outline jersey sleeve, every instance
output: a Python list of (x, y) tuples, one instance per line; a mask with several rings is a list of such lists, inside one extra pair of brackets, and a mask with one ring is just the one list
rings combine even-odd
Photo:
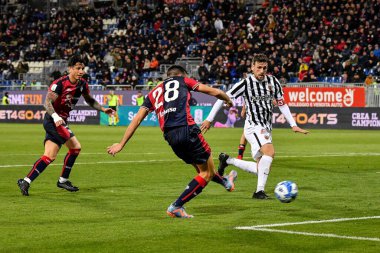
[(48, 91), (51, 91), (59, 95), (63, 94), (62, 93), (63, 88), (63, 84), (61, 83), (63, 82), (55, 80), (57, 81), (53, 81), (53, 83), (49, 86)]
[(190, 78), (185, 77), (184, 80), (185, 83), (187, 87), (191, 89), (192, 90), (198, 90), (199, 84), (199, 82), (197, 80)]
[(150, 97), (149, 94), (145, 97), (143, 104), (140, 106), (146, 109), (148, 111), (153, 111), (154, 109), (153, 105), (149, 97)]
[(227, 95), (231, 98), (236, 98), (240, 96), (244, 93), (247, 82), (247, 80), (245, 79), (242, 80), (234, 84), (232, 88), (228, 91), (227, 90)]
[(86, 94), (89, 95), (90, 93), (89, 85), (87, 81), (84, 81), (83, 87), (82, 94)]
[(283, 96), (284, 93), (281, 85), (277, 78), (273, 76), (271, 76), (272, 81), (274, 88), (274, 98), (276, 101), (278, 106), (281, 106), (286, 104), (286, 103)]

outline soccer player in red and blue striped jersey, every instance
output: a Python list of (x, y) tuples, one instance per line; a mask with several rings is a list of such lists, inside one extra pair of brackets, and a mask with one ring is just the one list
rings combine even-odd
[(232, 106), (232, 102), (226, 94), (222, 91), (200, 83), (193, 79), (187, 77), (187, 73), (185, 69), (178, 65), (174, 65), (168, 69), (167, 74), (168, 78), (158, 85), (151, 91), (150, 91), (135, 117), (126, 130), (124, 136), (121, 141), (107, 148), (109, 154), (114, 155), (122, 150), (144, 118), (153, 110), (157, 114), (161, 130), (163, 131), (165, 139), (171, 147), (175, 154), (185, 162), (194, 166), (198, 173), (175, 202), (170, 205), (166, 213), (172, 217), (185, 218), (189, 218), (193, 217), (184, 210), (183, 205), (202, 192), (210, 180), (212, 180), (222, 185), (229, 191), (234, 190), (234, 181), (236, 177), (236, 170), (229, 174), (225, 179), (216, 173), (210, 147), (203, 137), (200, 129), (196, 124), (190, 112), (190, 107), (189, 103), (191, 90), (208, 94), (225, 101), (228, 106)]
[(102, 107), (90, 94), (88, 83), (82, 78), (85, 66), (82, 59), (77, 56), (73, 56), (68, 63), (69, 74), (62, 77), (54, 81), (49, 87), (44, 106), (46, 111), (43, 123), (46, 134), (44, 144), (45, 149), (44, 153), (35, 163), (30, 171), (24, 179), (19, 179), (17, 183), (23, 195), (28, 197), (30, 184), (45, 170), (48, 165), (54, 161), (62, 145), (65, 144), (69, 150), (65, 157), (61, 175), (57, 183), (57, 187), (70, 191), (77, 191), (80, 189), (73, 185), (68, 179), (72, 168), (81, 150), (81, 144), (68, 126), (67, 121), (70, 112), (74, 107), (82, 95), (89, 106), (109, 114), (115, 113), (112, 109)]

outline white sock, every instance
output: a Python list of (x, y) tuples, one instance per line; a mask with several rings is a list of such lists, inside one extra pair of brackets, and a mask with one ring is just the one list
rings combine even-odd
[(30, 184), (31, 182), (31, 180), (27, 177), (25, 177), (24, 180)]
[(60, 176), (59, 181), (60, 183), (64, 183), (68, 181), (68, 179), (61, 177)]
[(257, 188), (256, 192), (260, 191), (264, 191), (267, 180), (270, 170), (271, 164), (273, 160), (273, 158), (269, 156), (265, 155), (263, 155), (260, 160), (258, 164), (258, 177)]
[(257, 175), (257, 163), (255, 162), (247, 161), (234, 158), (231, 158), (231, 157), (226, 160), (227, 164), (230, 164), (235, 166), (247, 172), (252, 173), (256, 175)]

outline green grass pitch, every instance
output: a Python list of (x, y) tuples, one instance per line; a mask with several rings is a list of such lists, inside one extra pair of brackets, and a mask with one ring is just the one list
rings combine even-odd
[[(251, 196), (257, 181), (255, 176), (237, 169), (239, 173), (235, 192), (228, 192), (212, 181), (201, 194), (186, 205), (187, 211), (196, 217), (189, 220), (174, 219), (166, 216), (166, 207), (175, 200), (195, 174), (195, 170), (178, 159), (163, 139), (159, 128), (140, 127), (126, 148), (114, 158), (106, 154), (106, 146), (121, 140), (125, 127), (88, 126), (72, 125), (72, 129), (82, 144), (82, 152), (72, 170), (71, 181), (80, 187), (80, 192), (71, 193), (55, 187), (67, 149), (63, 148), (57, 158), (31, 186), (29, 198), (22, 196), (16, 184), (17, 178), (23, 178), (29, 171), (32, 165), (43, 152), (42, 144), (44, 133), (42, 125), (22, 124), (0, 124), (0, 232), (0, 252), (261, 252), (380, 252), (380, 131), (314, 130), (308, 135), (295, 134), (289, 129), (275, 129), (273, 133), (276, 155), (266, 189), (272, 199), (265, 201), (253, 200)], [(213, 128), (205, 136), (213, 151), (215, 163), (220, 152), (227, 152), (236, 157), (238, 144), (242, 129), (217, 129)], [(299, 187), (299, 197), (293, 202), (285, 205), (274, 198), (273, 189), (278, 182), (286, 179), (295, 181)], [(268, 227), (269, 231), (255, 230), (237, 230), (239, 226), (248, 227), (280, 223), (297, 223), (293, 225)], [(250, 160), (249, 147), (245, 154), (245, 159)], [(330, 223), (325, 220), (338, 219)], [(317, 224), (310, 221), (322, 221)]]

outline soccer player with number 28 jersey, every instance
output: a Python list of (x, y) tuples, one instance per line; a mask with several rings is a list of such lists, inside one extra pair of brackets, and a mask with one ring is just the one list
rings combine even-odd
[(37, 160), (28, 174), (24, 179), (19, 179), (17, 183), (23, 195), (28, 197), (30, 184), (45, 170), (48, 165), (54, 161), (62, 145), (65, 144), (69, 150), (65, 157), (61, 175), (57, 183), (57, 187), (62, 188), (68, 191), (74, 192), (80, 189), (73, 185), (68, 179), (72, 168), (81, 150), (81, 145), (76, 137), (67, 124), (67, 119), (71, 110), (72, 110), (82, 95), (88, 105), (98, 110), (110, 114), (114, 114), (114, 109), (102, 107), (90, 94), (88, 84), (82, 77), (85, 73), (83, 60), (77, 56), (73, 56), (69, 61), (68, 66), (69, 74), (62, 77), (54, 81), (49, 87), (44, 106), (46, 111), (43, 123), (46, 134), (44, 144), (45, 150), (43, 155)]
[(189, 104), (190, 96), (190, 90), (205, 93), (216, 97), (224, 101), (229, 107), (232, 106), (232, 102), (228, 96), (222, 91), (218, 89), (212, 88), (200, 83), (193, 79), (187, 77), (187, 73), (185, 69), (177, 65), (169, 67), (167, 74), (168, 78), (158, 85), (148, 94), (138, 112), (126, 130), (124, 136), (121, 141), (107, 148), (109, 154), (114, 155), (122, 150), (142, 121), (147, 116), (149, 112), (154, 111), (157, 115), (161, 129), (164, 133), (164, 137), (176, 155), (188, 164), (192, 164), (196, 169), (198, 174), (188, 185), (185, 190), (174, 203), (169, 206), (166, 213), (171, 217), (186, 218), (194, 217), (185, 212), (183, 205), (202, 192), (210, 180), (222, 185), (229, 191), (234, 190), (234, 181), (237, 175), (236, 171), (232, 171), (227, 177), (222, 177), (216, 173), (210, 147), (203, 137), (199, 127), (195, 123), (190, 113), (190, 108)]
[[(268, 64), (269, 60), (267, 56), (263, 54), (256, 54), (253, 59), (251, 69), (253, 74), (233, 85), (233, 86), (227, 93), (232, 99), (243, 95), (246, 108), (246, 117), (244, 129), (244, 135), (250, 144), (253, 158), (257, 163), (232, 158), (222, 152), (219, 156), (219, 174), (223, 175), (225, 168), (229, 163), (243, 170), (256, 174), (258, 178), (256, 191), (252, 194), (254, 199), (267, 199), (268, 197), (264, 191), (270, 169), (274, 156), (274, 147), (272, 143), (272, 125), (273, 103), (274, 100), (292, 128), (293, 132), (306, 134), (309, 132), (299, 127), (298, 127), (291, 114), (289, 108), (284, 101), (282, 87), (276, 78), (271, 75), (267, 75)], [(201, 127), (202, 131), (206, 131), (210, 128), (211, 123), (222, 106), (222, 101), (218, 100), (214, 105), (207, 119), (203, 122)]]

